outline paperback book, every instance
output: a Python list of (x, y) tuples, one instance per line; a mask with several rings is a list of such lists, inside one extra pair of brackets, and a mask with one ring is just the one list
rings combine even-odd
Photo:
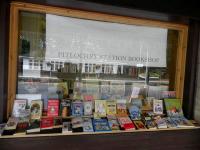
[(148, 129), (157, 129), (156, 124), (153, 120), (147, 120), (146, 119), (145, 124)]
[(30, 120), (30, 122), (29, 126), (26, 131), (27, 134), (39, 134), (40, 132), (40, 120), (34, 119), (36, 120)]
[(93, 101), (85, 101), (83, 102), (84, 108), (84, 114), (85, 116), (89, 116), (93, 114)]
[(136, 128), (136, 129), (141, 130), (142, 129), (146, 129), (146, 128), (142, 121), (138, 120), (134, 120), (133, 122)]
[(3, 135), (13, 135), (16, 131), (17, 126), (18, 122), (18, 118), (12, 117), (10, 117), (7, 122), (3, 132)]
[(123, 101), (117, 101), (116, 108), (118, 116), (119, 115), (127, 115), (127, 111), (126, 100), (125, 102)]
[(177, 128), (177, 123), (174, 121), (172, 121), (174, 120), (169, 117), (165, 118), (163, 118), (167, 124), (167, 127), (170, 128)]
[(30, 119), (36, 120), (34, 119), (40, 119), (42, 114), (42, 107), (43, 109), (42, 104), (42, 100), (33, 100), (32, 102), (31, 100), (30, 113)]
[(46, 129), (52, 129), (54, 125), (54, 121), (53, 117), (44, 117), (46, 118), (42, 118), (40, 124), (40, 126), (41, 130)]
[(104, 100), (95, 100), (95, 115), (99, 117), (106, 117), (106, 101)]
[(155, 120), (155, 122), (157, 126), (158, 129), (162, 129), (167, 128), (167, 125), (166, 121), (162, 118), (158, 116)]
[(48, 102), (48, 107), (47, 116), (50, 117), (54, 117), (58, 116), (59, 110), (59, 100), (57, 99), (49, 99)]
[(97, 132), (104, 132), (111, 131), (111, 130), (108, 123), (107, 119), (103, 118), (104, 119), (93, 119), (93, 123), (94, 131)]
[(72, 122), (71, 120), (72, 126), (72, 132), (83, 132), (83, 119), (80, 117), (79, 117), (72, 118)]
[(116, 113), (116, 101), (114, 100), (107, 100), (106, 103), (106, 111), (107, 115), (115, 115)]
[(24, 136), (26, 133), (26, 131), (29, 125), (29, 119), (27, 118), (22, 118), (24, 119), (20, 119), (17, 124), (15, 135), (19, 135), (23, 134)]
[(92, 119), (90, 118), (84, 118), (83, 121), (83, 132), (94, 132), (92, 121)]
[(72, 115), (75, 116), (83, 116), (83, 102), (78, 100), (77, 101), (73, 101), (72, 104)]
[(71, 100), (69, 99), (62, 99), (60, 105), (60, 116), (65, 117), (67, 117), (71, 115)]
[(116, 117), (117, 116), (112, 115), (108, 115), (107, 117), (109, 125), (112, 131), (113, 130), (120, 130), (118, 121)]
[(23, 112), (24, 112), (26, 108), (26, 104), (27, 100), (25, 99), (18, 99), (14, 100), (13, 110), (12, 115), (14, 117), (21, 117)]
[(62, 133), (72, 133), (72, 126), (71, 122), (67, 121), (69, 122), (63, 122), (62, 131)]
[(168, 118), (169, 117), (179, 117), (183, 116), (183, 113), (181, 104), (181, 100), (179, 99), (164, 99), (165, 104), (167, 113)]
[(131, 104), (129, 107), (129, 111), (130, 117), (132, 120), (140, 120), (141, 118), (141, 109), (142, 108), (138, 107), (138, 105)]
[(135, 130), (135, 127), (133, 123), (129, 117), (117, 117), (120, 127), (122, 130)]
[(178, 128), (184, 128), (191, 127), (195, 127), (194, 124), (192, 124), (189, 120), (184, 117), (175, 117), (171, 118), (173, 122), (177, 125)]
[(158, 114), (159, 115), (163, 114), (163, 100), (154, 99), (153, 102), (153, 110), (154, 114)]

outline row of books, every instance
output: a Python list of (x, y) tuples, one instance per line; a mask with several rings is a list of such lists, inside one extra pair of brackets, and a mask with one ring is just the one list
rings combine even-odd
[(161, 129), (172, 128), (177, 128), (194, 127), (196, 126), (184, 117), (180, 117), (176, 118), (170, 117), (152, 116), (147, 113), (142, 115), (142, 120), (133, 120), (128, 116), (124, 116), (108, 115), (107, 117), (101, 118), (78, 117), (76, 117), (69, 119), (64, 119), (60, 117), (45, 117), (40, 120), (35, 120), (29, 121), (28, 119), (11, 117), (6, 124), (1, 124), (1, 132), (0, 134), (5, 135), (23, 135), (28, 134), (51, 133), (60, 133), (83, 132), (99, 132), (118, 131), (123, 130), (127, 131), (136, 130)]

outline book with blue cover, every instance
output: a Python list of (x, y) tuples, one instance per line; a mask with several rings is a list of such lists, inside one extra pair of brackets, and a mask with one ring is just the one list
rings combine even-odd
[(72, 115), (75, 116), (83, 116), (83, 107), (84, 109), (82, 101), (75, 101), (73, 102), (72, 103)]
[(108, 123), (107, 119), (103, 118), (101, 119), (93, 119), (93, 123), (94, 131), (97, 132), (102, 132), (111, 131), (111, 130)]

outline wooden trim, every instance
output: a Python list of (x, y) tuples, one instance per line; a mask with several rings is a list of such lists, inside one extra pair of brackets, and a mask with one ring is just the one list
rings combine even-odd
[(185, 62), (187, 43), (187, 39), (188, 27), (185, 25), (151, 20), (129, 17), (112, 15), (94, 12), (90, 12), (78, 10), (48, 6), (46, 6), (35, 4), (16, 2), (12, 2), (11, 5), (10, 22), (10, 26), (9, 57), (8, 90), (8, 97), (7, 114), (7, 118), (11, 114), (13, 102), (14, 102), (16, 91), (17, 68), (18, 33), (18, 27), (19, 11), (25, 11), (45, 13), (72, 17), (79, 18), (94, 20), (102, 21), (119, 23), (133, 25), (139, 25), (155, 27), (166, 28), (179, 31), (179, 43), (177, 52), (176, 73), (176, 79), (175, 83), (176, 97), (183, 99), (184, 80), (185, 66)]

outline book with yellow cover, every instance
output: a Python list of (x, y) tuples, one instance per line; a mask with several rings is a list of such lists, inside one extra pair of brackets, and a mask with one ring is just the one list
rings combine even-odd
[(116, 101), (114, 100), (107, 100), (106, 103), (106, 111), (107, 115), (115, 115), (116, 113)]

